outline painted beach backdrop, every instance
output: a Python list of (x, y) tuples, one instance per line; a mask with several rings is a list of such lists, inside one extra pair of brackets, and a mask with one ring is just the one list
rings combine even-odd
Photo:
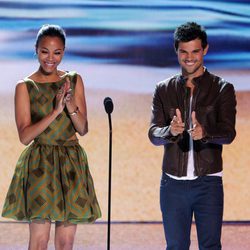
[(90, 132), (79, 140), (89, 156), (89, 162), (103, 214), (102, 221), (107, 220), (108, 144), (108, 120), (103, 105), (103, 99), (109, 95), (114, 101), (113, 126), (112, 221), (161, 221), (159, 203), (159, 186), (163, 148), (154, 146), (148, 141), (147, 133), (151, 112), (152, 94), (157, 82), (179, 72), (178, 65), (173, 47), (173, 30), (180, 24), (187, 21), (196, 21), (205, 26), (209, 37), (209, 52), (204, 61), (208, 70), (223, 77), (235, 86), (237, 97), (237, 139), (230, 145), (226, 145), (223, 152), (224, 160), (225, 210), (224, 220), (242, 221), (250, 220), (249, 202), (250, 164), (249, 156), (250, 132), (250, 117), (249, 113), (250, 99), (250, 1), (181, 1), (145, 0), (91, 1), (69, 0), (55, 1), (47, 0), (39, 1), (20, 0), (4, 1), (0, 0), (0, 67), (1, 71), (0, 94), (0, 189), (0, 207), (1, 209), (19, 155), (25, 147), (19, 142), (14, 118), (14, 93), (16, 82), (35, 70), (38, 65), (34, 52), (35, 37), (38, 29), (44, 24), (51, 23), (60, 25), (65, 28), (67, 35), (66, 53), (61, 68), (67, 70), (77, 70), (82, 76), (85, 82)]

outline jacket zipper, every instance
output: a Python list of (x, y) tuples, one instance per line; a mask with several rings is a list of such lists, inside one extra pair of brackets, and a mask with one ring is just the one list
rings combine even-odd
[[(199, 162), (198, 155), (195, 150), (193, 150), (194, 164), (194, 170), (196, 175), (199, 176), (200, 174), (200, 166)], [(194, 91), (193, 95), (192, 110), (190, 111), (195, 111), (197, 98), (199, 94), (200, 90), (199, 88), (195, 88)], [(196, 142), (194, 141), (193, 145), (193, 149), (195, 149), (195, 146)]]

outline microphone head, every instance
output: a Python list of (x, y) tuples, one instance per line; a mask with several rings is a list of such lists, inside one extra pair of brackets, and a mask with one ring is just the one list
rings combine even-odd
[(113, 102), (111, 98), (110, 97), (106, 97), (104, 100), (104, 105), (106, 113), (111, 114), (113, 111), (113, 106), (114, 108), (113, 103)]

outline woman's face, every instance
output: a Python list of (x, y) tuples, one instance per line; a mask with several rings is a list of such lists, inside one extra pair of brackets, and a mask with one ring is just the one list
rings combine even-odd
[(43, 71), (48, 74), (54, 73), (57, 69), (57, 67), (60, 63), (63, 57), (64, 53), (64, 45), (62, 41), (59, 37), (45, 36), (39, 41), (38, 46), (36, 52), (37, 52), (38, 60)]

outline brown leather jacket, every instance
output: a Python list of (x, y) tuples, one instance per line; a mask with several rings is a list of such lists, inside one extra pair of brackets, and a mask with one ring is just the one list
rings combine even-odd
[[(191, 110), (196, 112), (196, 117), (198, 121), (204, 129), (205, 135), (203, 139), (194, 141), (194, 166), (196, 175), (201, 176), (222, 171), (222, 144), (228, 144), (232, 142), (236, 135), (235, 127), (236, 111), (236, 100), (234, 88), (232, 84), (228, 83), (221, 78), (212, 74), (205, 70), (204, 74), (194, 79), (195, 88), (193, 94), (193, 98)], [(189, 133), (186, 131), (189, 127), (189, 115), (190, 92), (185, 83), (185, 79), (180, 75), (176, 75), (157, 84), (153, 98), (152, 107), (152, 113), (151, 124), (148, 134), (150, 141), (155, 145), (164, 145), (164, 153), (162, 167), (162, 171), (179, 177), (187, 175), (187, 166), (189, 146)], [(170, 130), (170, 123), (175, 113), (176, 108), (180, 109), (186, 129), (183, 134), (176, 136), (171, 135)]]

